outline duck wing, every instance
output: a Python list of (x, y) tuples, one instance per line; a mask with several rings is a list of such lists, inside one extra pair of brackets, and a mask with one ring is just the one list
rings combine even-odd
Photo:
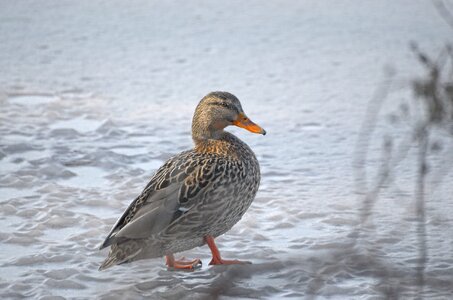
[(161, 167), (157, 171), (143, 191), (129, 206), (113, 227), (100, 248), (102, 249), (113, 244), (120, 244), (130, 239), (138, 239), (147, 238), (153, 235), (161, 232), (177, 219), (191, 209), (198, 201), (198, 196), (200, 191), (207, 186), (206, 179), (215, 176), (215, 169), (212, 165), (212, 158), (207, 157), (191, 151), (187, 151), (170, 159)]

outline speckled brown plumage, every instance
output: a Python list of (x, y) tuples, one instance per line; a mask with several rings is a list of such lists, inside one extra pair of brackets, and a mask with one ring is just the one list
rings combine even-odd
[[(183, 152), (171, 158), (160, 167), (142, 192), (130, 205), (115, 225), (100, 248), (111, 246), (110, 253), (99, 269), (104, 269), (114, 265), (141, 259), (157, 257), (186, 250), (203, 245), (205, 236), (216, 237), (226, 232), (239, 221), (254, 199), (260, 183), (260, 173), (258, 161), (250, 148), (233, 134), (223, 131), (223, 121), (228, 122), (229, 118), (236, 118), (243, 111), (238, 99), (229, 93), (217, 92), (206, 95), (199, 104), (194, 115), (192, 135), (195, 143), (195, 149)], [(210, 121), (205, 118), (218, 114)]]

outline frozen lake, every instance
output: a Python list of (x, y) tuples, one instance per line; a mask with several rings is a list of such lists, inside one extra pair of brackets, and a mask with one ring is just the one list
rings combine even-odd
[[(187, 1), (183, 2), (141, 1), (0, 1), (0, 298), (67, 299), (141, 299), (145, 297), (168, 299), (270, 299), (315, 297), (319, 299), (380, 299), (390, 295), (413, 299), (419, 292), (415, 279), (417, 255), (415, 208), (412, 197), (415, 174), (409, 163), (403, 166), (397, 184), (384, 193), (374, 207), (368, 236), (358, 244), (353, 233), (359, 224), (360, 195), (355, 191), (353, 162), (356, 141), (369, 101), (389, 70), (393, 69), (401, 88), (391, 93), (384, 110), (391, 111), (406, 94), (408, 79), (424, 73), (408, 46), (412, 40), (427, 52), (437, 55), (453, 35), (430, 1), (247, 1)], [(167, 270), (163, 259), (144, 260), (98, 272), (98, 268), (107, 253), (97, 249), (111, 227), (127, 206), (144, 187), (155, 170), (171, 155), (191, 147), (190, 126), (193, 111), (200, 98), (212, 90), (226, 90), (238, 96), (247, 115), (269, 132), (264, 138), (233, 127), (229, 129), (251, 146), (261, 163), (262, 183), (257, 198), (242, 220), (229, 232), (217, 240), (224, 257), (252, 260), (252, 266), (209, 267), (210, 252), (206, 246), (182, 253), (188, 258), (200, 257), (205, 265), (195, 272), (172, 272)], [(430, 299), (446, 299), (453, 294), (453, 184), (453, 174), (447, 172), (442, 183), (432, 189), (427, 204), (428, 258), (426, 266), (424, 296)], [(376, 142), (371, 146), (369, 168), (379, 165), (381, 138), (385, 132), (404, 135), (384, 122), (376, 127)], [(408, 152), (408, 162), (415, 152)]]

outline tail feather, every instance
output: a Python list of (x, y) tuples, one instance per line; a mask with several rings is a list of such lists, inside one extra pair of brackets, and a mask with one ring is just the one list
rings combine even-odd
[(109, 253), (107, 258), (104, 261), (99, 268), (99, 271), (101, 271), (109, 268), (115, 265), (121, 264), (127, 262), (139, 254), (142, 250), (141, 248), (135, 249), (131, 249), (131, 247), (123, 247), (123, 245), (119, 245), (115, 244), (113, 245), (112, 245)]
[(114, 257), (108, 256), (101, 265), (98, 270), (101, 271), (102, 271), (111, 267), (118, 264), (117, 261), (116, 257)]

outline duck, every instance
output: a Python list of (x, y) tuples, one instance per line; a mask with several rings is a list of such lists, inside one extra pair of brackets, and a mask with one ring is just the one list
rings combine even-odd
[(111, 247), (108, 255), (98, 270), (104, 270), (113, 266), (132, 262), (138, 260), (165, 257), (167, 268), (191, 270), (201, 267), (202, 263), (200, 259), (188, 260), (184, 258), (176, 260), (174, 254), (207, 244), (212, 254), (210, 265), (227, 265), (251, 263), (247, 261), (223, 259), (214, 240), (227, 232), (241, 219), (252, 203), (257, 193), (261, 179), (259, 163), (254, 153), (249, 146), (233, 134), (223, 129), (231, 125), (237, 126), (256, 134), (266, 135), (266, 131), (247, 117), (238, 98), (231, 93), (220, 91), (214, 91), (202, 98), (195, 110), (192, 121), (192, 137), (194, 144), (193, 149), (181, 152), (167, 160), (154, 174), (144, 189), (127, 208), (111, 229), (100, 248)]

